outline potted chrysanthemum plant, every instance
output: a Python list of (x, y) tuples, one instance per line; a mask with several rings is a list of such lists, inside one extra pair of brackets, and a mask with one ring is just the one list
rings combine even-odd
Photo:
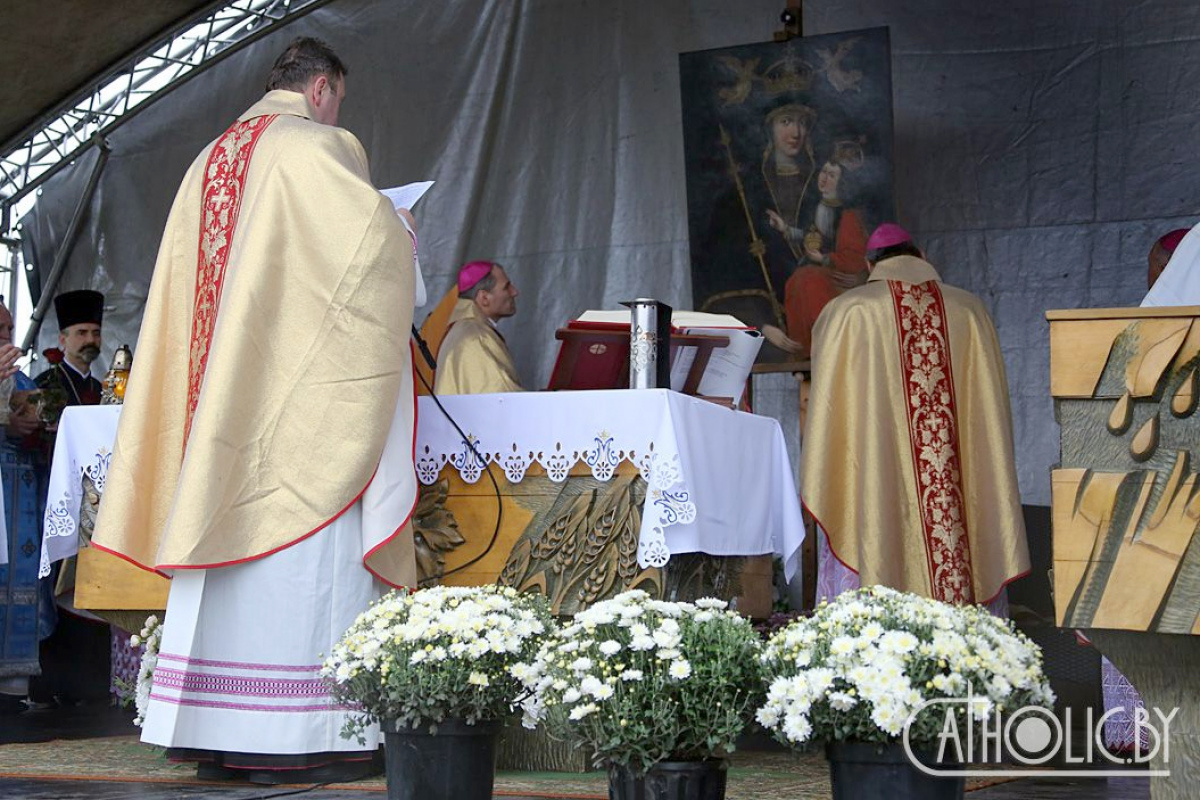
[(511, 588), (490, 585), (478, 587), (436, 587), (413, 592), (398, 590), (383, 597), (357, 618), (325, 660), (322, 672), (339, 701), (355, 709), (342, 733), (347, 737), (360, 737), (367, 726), (379, 722), (384, 733), (389, 800), (427, 800), (434, 797), (491, 800), (494, 775), (495, 740), (504, 719), (513, 714), (525, 688), (512, 673), (513, 665), (531, 660), (552, 623), (544, 596), (520, 593)]
[(760, 638), (748, 620), (727, 609), (725, 601), (704, 598), (693, 603), (657, 601), (635, 589), (589, 607), (543, 643), (537, 657), (513, 670), (532, 691), (524, 703), (527, 726), (544, 726), (550, 735), (590, 748), (598, 764), (608, 764), (611, 799), (636, 800), (643, 798), (723, 798), (727, 763), (722, 758), (734, 749), (735, 742), (762, 699)]
[(966, 738), (1003, 722), (1002, 716), (1024, 708), (1045, 709), (1053, 705), (1054, 696), (1044, 675), (1040, 648), (1006, 622), (977, 606), (956, 606), (878, 586), (848, 592), (772, 636), (762, 656), (769, 684), (766, 701), (757, 714), (758, 721), (783, 743), (795, 746), (826, 742), (835, 798), (847, 800), (962, 797), (963, 779), (927, 774), (914, 761), (934, 772), (954, 773)]

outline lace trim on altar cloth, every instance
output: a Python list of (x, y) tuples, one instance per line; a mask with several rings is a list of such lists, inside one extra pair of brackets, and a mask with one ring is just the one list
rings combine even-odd
[(70, 475), (79, 477), (62, 488), (52, 486), (50, 492), (58, 496), (53, 499), (49, 498), (44, 518), (43, 543), (40, 557), (38, 578), (50, 577), (52, 564), (48, 544), (53, 538), (73, 538), (79, 536), (79, 516), (83, 499), (83, 482), (85, 477), (91, 481), (97, 493), (103, 495), (107, 473), (111, 464), (112, 454), (106, 447), (96, 452), (88, 463), (73, 466)]
[(488, 464), (497, 465), (510, 483), (520, 483), (533, 463), (540, 465), (553, 483), (563, 483), (576, 465), (586, 465), (595, 479), (605, 482), (610, 480), (623, 461), (635, 465), (648, 486), (638, 549), (638, 562), (643, 567), (663, 567), (671, 556), (663, 533), (668, 526), (692, 524), (696, 518), (696, 508), (682, 472), (678, 452), (666, 453), (656, 448), (653, 442), (635, 444), (616, 441), (615, 435), (602, 431), (573, 446), (558, 442), (536, 448), (513, 442), (493, 450), (475, 434), (469, 434), (454, 445), (436, 449), (427, 444), (418, 447), (415, 463), (418, 480), (425, 485), (433, 485), (445, 467), (451, 466), (467, 484), (479, 482)]

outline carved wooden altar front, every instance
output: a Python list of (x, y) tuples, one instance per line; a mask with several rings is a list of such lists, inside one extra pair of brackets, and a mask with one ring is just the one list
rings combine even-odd
[[(496, 582), (546, 594), (556, 614), (569, 615), (593, 603), (632, 588), (642, 589), (659, 598), (681, 599), (714, 596), (734, 600), (742, 612), (758, 617), (769, 615), (771, 600), (771, 557), (718, 557), (701, 554), (677, 554), (662, 568), (638, 566), (636, 555), (646, 484), (635, 465), (623, 462), (607, 482), (594, 478), (587, 466), (577, 465), (565, 482), (554, 482), (535, 464), (519, 483), (509, 483), (502, 470), (493, 469), (501, 499), (498, 505), (495, 488), (487, 478), (467, 484), (452, 467), (445, 468), (434, 485), (424, 486), (414, 519), (419, 567), (423, 584), (476, 585)], [(495, 531), (498, 508), (501, 528)]]

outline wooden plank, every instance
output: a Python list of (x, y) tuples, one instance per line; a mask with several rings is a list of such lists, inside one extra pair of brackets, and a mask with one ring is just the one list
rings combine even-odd
[(1050, 328), (1051, 366), (1051, 395), (1057, 398), (1092, 398), (1107, 362), (1112, 343), (1116, 336), (1128, 327), (1129, 320), (1099, 320), (1052, 322)]
[(1116, 319), (1125, 320), (1165, 317), (1200, 317), (1200, 306), (1178, 306), (1176, 307), (1137, 307), (1085, 309), (1068, 309), (1048, 310), (1045, 315), (1048, 321), (1078, 321)]
[(139, 568), (120, 558), (93, 548), (84, 548), (79, 551), (75, 596), (75, 603), (80, 609), (97, 610), (164, 610), (170, 585), (168, 580), (156, 574)]

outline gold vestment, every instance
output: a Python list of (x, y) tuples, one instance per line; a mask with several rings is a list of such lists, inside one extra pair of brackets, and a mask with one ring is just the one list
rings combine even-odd
[(1029, 557), (1015, 471), (1009, 396), (998, 341), (991, 319), (977, 297), (942, 283), (933, 267), (921, 259), (902, 255), (878, 263), (865, 286), (853, 289), (828, 304), (813, 329), (813, 382), (803, 440), (801, 485), (804, 503), (827, 534), (832, 551), (842, 563), (860, 575), (863, 586), (880, 584), (951, 602), (990, 602), (1006, 584), (1029, 571)]
[(450, 325), (438, 351), (438, 367), (436, 373), (435, 390), (438, 395), (498, 393), (522, 391), (507, 345), (493, 324), (481, 313), (473, 300), (459, 298), (450, 318)]
[[(392, 585), (414, 585), (415, 563), (408, 518), (416, 492), (411, 458), (415, 419), (409, 334), (414, 304), (413, 243), (391, 205), (370, 183), (366, 155), (356, 138), (346, 130), (313, 122), (303, 94), (278, 90), (267, 94), (197, 158), (184, 178), (167, 221), (149, 293), (93, 544), (151, 570), (215, 568), (266, 556), (319, 531), (360, 499), (387, 532), (364, 535), (364, 566)], [(385, 445), (409, 455), (380, 464)]]

